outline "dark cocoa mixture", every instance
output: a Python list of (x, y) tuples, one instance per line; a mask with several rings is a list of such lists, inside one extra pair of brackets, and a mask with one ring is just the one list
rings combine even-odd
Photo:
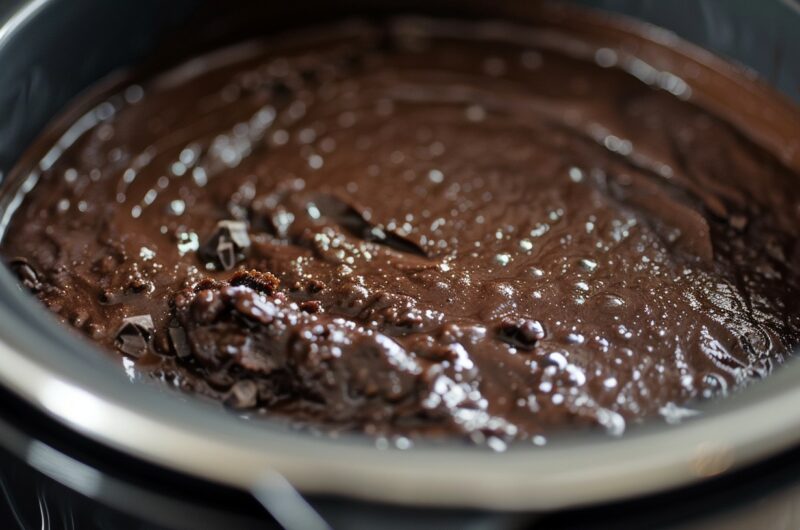
[(798, 237), (800, 213), (798, 174), (748, 134), (695, 101), (692, 81), (657, 69), (624, 51), (595, 46), (586, 35), (505, 25), (399, 19), (380, 24), (350, 23), (217, 53), (108, 94), (66, 134), (57, 151), (41, 145), (38, 182), (13, 216), (2, 249), (23, 282), (61, 319), (170, 385), (258, 413), (382, 435), (449, 434), (497, 444), (514, 439), (543, 440), (541, 434), (560, 427), (598, 425), (620, 434), (628, 422), (659, 413), (671, 420), (686, 414), (685, 402), (719, 396), (768, 374), (800, 339)]

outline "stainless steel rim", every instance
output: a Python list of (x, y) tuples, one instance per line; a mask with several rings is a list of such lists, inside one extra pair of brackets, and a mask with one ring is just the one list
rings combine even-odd
[[(303, 492), (335, 493), (368, 499), (420, 505), (472, 506), (520, 510), (542, 510), (630, 498), (692, 483), (752, 463), (795, 445), (800, 439), (800, 364), (792, 361), (766, 381), (728, 399), (704, 407), (702, 419), (675, 426), (648, 424), (617, 440), (594, 434), (566, 437), (546, 448), (514, 447), (501, 454), (455, 444), (421, 445), (411, 451), (379, 450), (366, 439), (354, 436), (333, 440), (294, 432), (268, 422), (243, 422), (221, 410), (145, 384), (131, 384), (122, 375), (120, 369), (93, 346), (60, 328), (52, 317), (16, 288), (6, 270), (0, 270), (0, 290), (8, 294), (0, 309), (0, 383), (51, 416), (91, 438), (145, 460), (190, 475), (253, 491), (269, 472), (278, 472)], [(0, 28), (0, 45), (9, 38), (51, 0), (35, 0), (23, 4)]]

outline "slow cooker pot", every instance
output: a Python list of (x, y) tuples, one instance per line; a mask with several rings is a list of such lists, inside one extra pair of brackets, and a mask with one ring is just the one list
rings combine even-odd
[[(789, 475), (800, 436), (800, 364), (791, 361), (766, 380), (724, 400), (702, 405), (700, 417), (676, 426), (653, 421), (616, 440), (597, 433), (566, 435), (543, 448), (513, 447), (501, 454), (459, 444), (418, 444), (412, 450), (380, 449), (369, 439), (353, 435), (333, 439), (295, 431), (268, 421), (245, 422), (217, 408), (164, 389), (123, 371), (103, 353), (63, 328), (1, 269), (0, 274), (0, 395), (3, 402), (0, 435), (6, 476), (0, 484), (10, 503), (10, 518), (25, 528), (31, 517), (53, 522), (52, 504), (66, 522), (80, 506), (90, 511), (97, 527), (121, 528), (135, 519), (174, 528), (258, 527), (270, 523), (299, 528), (365, 524), (539, 525), (545, 529), (572, 525), (620, 527), (646, 521), (670, 523), (728, 506), (737, 495), (749, 498), (779, 485), (784, 498), (792, 492)], [(148, 55), (183, 57), (189, 53), (328, 18), (419, 11), (435, 15), (524, 19), (539, 2), (413, 1), (298, 2), (293, 5), (244, 0), (222, 3), (193, 0), (154, 1), (33, 0), (0, 3), (0, 178), (6, 177), (0, 202), (0, 230), (4, 229), (25, 175), (10, 172), (29, 144), (75, 95), (113, 71), (145, 61)], [(746, 65), (791, 99), (800, 100), (800, 5), (794, 1), (701, 0), (678, 1), (598, 0), (577, 3), (634, 17), (671, 31), (651, 28), (653, 38), (669, 41), (679, 37)], [(26, 509), (16, 499), (15, 490), (28, 496)]]

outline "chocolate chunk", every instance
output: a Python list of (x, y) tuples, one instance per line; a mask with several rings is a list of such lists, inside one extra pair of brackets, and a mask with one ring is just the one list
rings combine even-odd
[(250, 247), (251, 244), (247, 229), (247, 225), (244, 221), (224, 220), (217, 223), (217, 229), (219, 234), (233, 243), (238, 252)]
[(9, 264), (10, 269), (14, 272), (24, 287), (34, 292), (35, 292), (41, 289), (41, 284), (39, 280), (38, 275), (34, 269), (30, 265), (26, 259), (22, 258), (14, 258)]
[(217, 223), (216, 230), (207, 243), (200, 251), (201, 257), (218, 265), (224, 270), (232, 270), (238, 262), (244, 259), (245, 253), (251, 244), (247, 229), (247, 225), (244, 221), (224, 220)]
[(154, 325), (151, 315), (139, 315), (124, 319), (117, 333), (116, 337), (115, 346), (124, 354), (137, 358), (145, 354), (150, 348), (150, 344), (153, 337)]
[(243, 380), (235, 383), (230, 390), (225, 402), (230, 407), (236, 409), (242, 409), (251, 408), (255, 406), (257, 402), (258, 390), (257, 385), (252, 380)]
[(182, 326), (174, 320), (169, 326), (168, 333), (174, 354), (179, 358), (183, 359), (188, 357), (191, 355), (191, 351), (186, 333)]
[(535, 320), (527, 319), (504, 319), (500, 324), (498, 332), (500, 339), (519, 348), (529, 350), (534, 348), (540, 340), (544, 338), (545, 334), (544, 329), (541, 323)]
[(216, 252), (217, 258), (224, 270), (230, 270), (234, 268), (237, 262), (236, 250), (233, 243), (221, 237), (218, 242)]

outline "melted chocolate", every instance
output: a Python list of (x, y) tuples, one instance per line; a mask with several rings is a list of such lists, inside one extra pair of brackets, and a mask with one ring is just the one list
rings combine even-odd
[(477, 441), (542, 440), (541, 434), (564, 426), (599, 425), (618, 435), (629, 421), (660, 413), (673, 420), (687, 401), (716, 397), (768, 374), (800, 339), (798, 248), (800, 189), (795, 161), (762, 147), (764, 136), (728, 119), (692, 91), (714, 75), (689, 80), (653, 67), (623, 46), (618, 49), (597, 45), (592, 35), (556, 27), (531, 30), (509, 25), (398, 19), (382, 24), (345, 24), (220, 52), (91, 99), (94, 108), (72, 130), (59, 157), (42, 163), (38, 182), (13, 217), (2, 248), (22, 280), (52, 311), (102, 345), (130, 356), (141, 369), (177, 387), (222, 401), (232, 408), (376, 434), (468, 436)]

